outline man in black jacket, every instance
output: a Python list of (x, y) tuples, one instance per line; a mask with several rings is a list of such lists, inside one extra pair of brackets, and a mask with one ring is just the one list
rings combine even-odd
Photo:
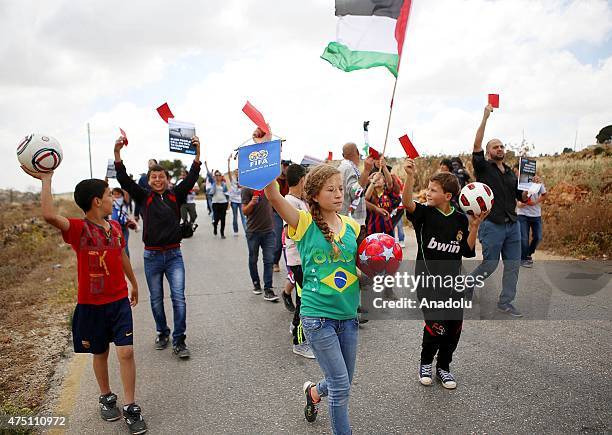
[(170, 330), (167, 324), (163, 302), (163, 279), (164, 273), (169, 284), (174, 316), (173, 347), (174, 353), (180, 358), (188, 358), (190, 354), (185, 344), (186, 320), (186, 307), (184, 291), (185, 285), (185, 270), (181, 251), (180, 206), (186, 202), (187, 195), (198, 179), (201, 165), (200, 158), (200, 141), (195, 135), (191, 140), (196, 149), (195, 159), (185, 180), (173, 189), (168, 189), (169, 176), (162, 166), (156, 165), (150, 167), (147, 176), (150, 190), (144, 189), (128, 176), (119, 152), (125, 144), (124, 138), (120, 137), (116, 140), (114, 150), (117, 179), (122, 187), (138, 202), (142, 203), (143, 227), (142, 236), (145, 247), (144, 256), (144, 270), (150, 294), (151, 307), (156, 325), (157, 335), (155, 342), (156, 349), (161, 350), (168, 346)]
[(486, 157), (482, 147), (484, 133), (487, 121), (493, 109), (491, 105), (487, 105), (484, 111), (483, 118), (476, 134), (473, 151), (472, 161), (477, 181), (484, 183), (490, 187), (494, 195), (494, 202), (491, 212), (485, 221), (480, 226), (478, 234), (479, 240), (482, 246), (483, 262), (473, 271), (471, 275), (489, 277), (497, 268), (501, 254), (504, 265), (502, 284), (502, 289), (497, 306), (499, 310), (515, 317), (522, 317), (522, 313), (513, 306), (512, 302), (515, 298), (519, 272), (521, 253), (521, 236), (520, 227), (516, 213), (517, 200), (525, 202), (527, 198), (526, 192), (518, 190), (517, 178), (512, 169), (504, 163), (505, 155), (505, 146), (499, 139), (491, 139), (486, 145)]

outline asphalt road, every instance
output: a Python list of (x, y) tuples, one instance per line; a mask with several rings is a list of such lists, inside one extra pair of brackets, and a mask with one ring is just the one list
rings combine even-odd
[[(473, 320), (467, 321), (452, 367), (458, 382), (458, 389), (449, 392), (436, 383), (428, 388), (420, 385), (417, 378), (422, 324), (420, 320), (370, 321), (360, 332), (360, 348), (350, 404), (351, 422), (355, 433), (605, 433), (612, 428), (611, 356), (610, 286), (589, 298), (555, 297), (557, 311), (580, 314), (577, 320)], [(247, 265), (247, 245), (243, 234), (233, 238), (230, 227), (226, 241), (214, 237), (203, 204), (198, 202), (199, 224), (195, 237), (182, 243), (187, 273), (187, 342), (192, 354), (191, 360), (179, 361), (169, 348), (158, 352), (153, 345), (155, 333), (143, 271), (141, 235), (132, 233), (129, 247), (140, 286), (140, 303), (134, 310), (135, 351), (138, 371), (137, 403), (141, 405), (151, 434), (226, 433), (330, 433), (327, 407), (324, 402), (314, 425), (304, 421), (301, 386), (305, 380), (317, 381), (322, 374), (316, 362), (291, 354), (289, 328), (291, 315), (280, 303), (272, 304), (252, 294)], [(97, 387), (89, 359), (70, 401), (73, 405), (68, 433), (128, 433), (123, 421), (108, 423), (99, 418)], [(544, 280), (533, 279), (534, 270), (521, 270), (521, 290), (515, 302), (528, 314), (534, 298), (549, 298), (552, 291)], [(123, 399), (114, 351), (110, 365), (112, 389)], [(277, 293), (284, 282), (284, 272), (273, 275)], [(414, 259), (413, 239), (405, 251), (407, 258)], [(166, 314), (172, 319), (171, 302), (166, 297)]]

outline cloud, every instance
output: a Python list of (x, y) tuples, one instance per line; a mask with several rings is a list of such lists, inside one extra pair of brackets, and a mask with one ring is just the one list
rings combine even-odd
[[(129, 133), (130, 145), (123, 155), (131, 172), (144, 171), (148, 157), (181, 158), (167, 151), (167, 127), (157, 116), (153, 108), (167, 99), (178, 119), (195, 122), (210, 167), (225, 168), (230, 151), (250, 136), (253, 126), (240, 110), (247, 98), (266, 115), (276, 133), (288, 139), (282, 153), (298, 161), (305, 153), (323, 158), (331, 150), (337, 157), (345, 141), (362, 142), (361, 121), (371, 119), (371, 142), (382, 149), (394, 78), (384, 69), (343, 73), (318, 58), (335, 33), (334, 3), (324, 0), (306, 2), (229, 0), (224, 2), (79, 2), (58, 1), (1, 3), (0, 54), (11, 66), (0, 71), (0, 137), (5, 176), (0, 186), (24, 188), (33, 182), (18, 171), (13, 150), (20, 138), (31, 131), (47, 132), (62, 141), (66, 155), (55, 181), (56, 191), (67, 191), (89, 174), (85, 124), (91, 123), (94, 176), (102, 176), (120, 125)], [(519, 143), (523, 129), (529, 141), (535, 143), (537, 152), (555, 152), (572, 143), (578, 129), (578, 144), (591, 144), (597, 131), (612, 118), (612, 110), (604, 95), (612, 95), (612, 58), (605, 48), (612, 40), (612, 9), (606, 1), (423, 1), (415, 0), (408, 32), (387, 148), (391, 155), (403, 155), (397, 138), (405, 133), (413, 134), (415, 146), (424, 154), (468, 152), (489, 91), (501, 94), (501, 108), (492, 115), (486, 136)], [(570, 48), (578, 44), (602, 48), (599, 62), (581, 64)]]

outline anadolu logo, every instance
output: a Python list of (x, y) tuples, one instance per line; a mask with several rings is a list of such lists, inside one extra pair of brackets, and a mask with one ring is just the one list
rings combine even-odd
[(268, 156), (269, 154), (267, 150), (263, 149), (258, 151), (254, 151), (249, 154), (249, 157), (250, 167), (258, 166), (263, 165), (268, 163)]

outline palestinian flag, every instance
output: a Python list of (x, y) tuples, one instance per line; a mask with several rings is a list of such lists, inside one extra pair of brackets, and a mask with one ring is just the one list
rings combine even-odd
[(386, 67), (396, 78), (398, 73), (400, 60), (412, 0), (335, 0), (335, 14), (338, 18), (336, 41), (329, 43), (321, 57), (340, 69), (347, 72), (381, 66)]

